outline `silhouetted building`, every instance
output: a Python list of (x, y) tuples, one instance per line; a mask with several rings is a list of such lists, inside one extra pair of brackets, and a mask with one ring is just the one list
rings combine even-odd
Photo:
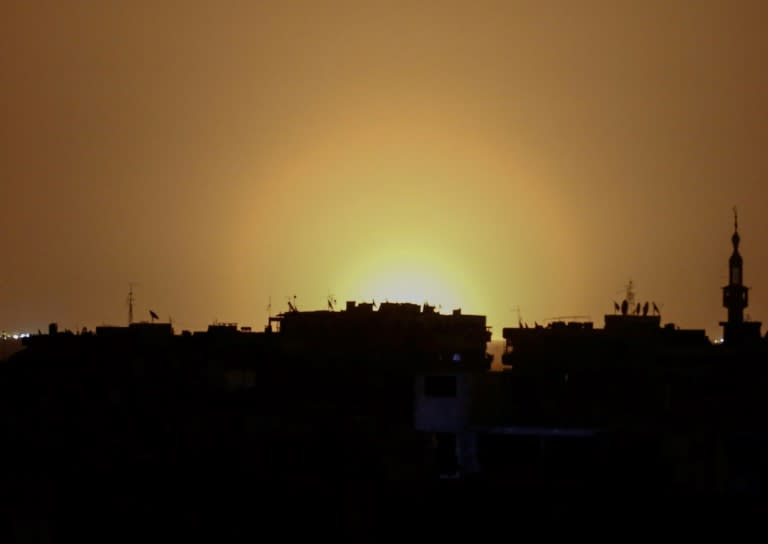
[(662, 325), (657, 305), (653, 302), (654, 315), (648, 315), (649, 303), (635, 303), (630, 281), (624, 302), (613, 306), (617, 313), (604, 315), (604, 328), (596, 328), (591, 321), (554, 321), (545, 326), (504, 328), (503, 371), (461, 376), (454, 382), (417, 380), (416, 426), (432, 434), (444, 460), (440, 472), (445, 476), (477, 477), (510, 483), (533, 492), (549, 489), (559, 494), (571, 486), (588, 486), (615, 494), (630, 488), (638, 492), (701, 494), (706, 496), (759, 495), (768, 489), (768, 466), (746, 451), (768, 452), (768, 422), (763, 417), (768, 404), (761, 390), (768, 386), (768, 346), (760, 338), (760, 323), (743, 320), (743, 310), (747, 304), (747, 288), (742, 285), (742, 260), (738, 252), (738, 231), (733, 236), (734, 253), (730, 261), (730, 283), (724, 290), (724, 303), (729, 310), (725, 346), (712, 344), (702, 329), (681, 329), (671, 323)]

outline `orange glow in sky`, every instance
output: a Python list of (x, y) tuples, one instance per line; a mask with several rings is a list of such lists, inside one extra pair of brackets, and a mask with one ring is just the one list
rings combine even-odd
[(301, 309), (324, 309), (329, 292), (339, 300), (405, 300), (486, 315), (496, 338), (520, 317), (530, 323), (561, 315), (587, 315), (600, 325), (631, 277), (638, 298), (662, 305), (662, 320), (717, 335), (730, 246), (732, 205), (738, 206), (751, 318), (768, 320), (768, 220), (765, 183), (768, 178), (768, 73), (765, 69), (765, 2), (666, 1), (290, 2), (172, 2), (141, 0), (116, 4), (85, 0), (6, 3), (0, 10), (0, 105), (0, 230), (4, 238), (1, 278), (0, 330), (44, 330), (50, 320), (72, 329), (127, 322), (127, 284), (136, 282), (136, 317), (148, 319), (150, 309), (179, 329), (201, 330), (215, 319), (260, 327), (271, 299), (273, 311), (283, 311), (294, 294)]

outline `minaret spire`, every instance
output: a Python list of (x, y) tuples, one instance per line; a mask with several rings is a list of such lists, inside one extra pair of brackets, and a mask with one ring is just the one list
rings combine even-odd
[(726, 343), (734, 343), (755, 335), (759, 336), (760, 323), (756, 322), (752, 323), (745, 323), (743, 313), (748, 304), (748, 294), (749, 288), (743, 285), (743, 260), (739, 252), (740, 236), (738, 230), (738, 216), (736, 206), (733, 210), (734, 218), (734, 231), (731, 238), (733, 250), (729, 260), (729, 284), (723, 287), (723, 305), (728, 311), (728, 320), (720, 323), (724, 328), (724, 339)]
[(739, 251), (740, 237), (738, 231), (738, 217), (736, 207), (733, 208), (734, 218), (734, 231), (731, 239), (733, 247), (733, 251), (729, 259), (729, 284), (723, 288), (723, 306), (728, 309), (728, 324), (743, 323), (743, 310), (748, 306), (748, 289), (743, 286), (743, 261)]
[(736, 207), (734, 206), (733, 210), (734, 216), (734, 232), (732, 236), (732, 242), (734, 249), (734, 254), (738, 254), (738, 248), (740, 241), (740, 237), (738, 233), (738, 216)]

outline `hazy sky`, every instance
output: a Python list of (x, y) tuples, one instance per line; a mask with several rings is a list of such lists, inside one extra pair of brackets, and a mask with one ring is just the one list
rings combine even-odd
[(734, 205), (738, 206), (746, 284), (753, 287), (748, 315), (768, 322), (768, 3), (713, 1), (343, 2), (6, 0), (0, 4), (0, 228), (2, 235), (0, 330), (43, 330), (51, 320), (67, 328), (127, 323), (127, 284), (136, 282), (136, 319), (148, 319), (150, 308), (179, 328), (198, 330), (217, 319), (262, 328), (270, 296), (275, 313), (295, 294), (299, 309), (324, 309), (328, 293), (338, 300), (412, 300), (487, 315), (497, 340), (503, 327), (517, 324), (517, 308), (528, 323), (562, 315), (588, 315), (599, 325), (632, 277), (639, 301), (657, 301), (665, 321), (719, 335)]

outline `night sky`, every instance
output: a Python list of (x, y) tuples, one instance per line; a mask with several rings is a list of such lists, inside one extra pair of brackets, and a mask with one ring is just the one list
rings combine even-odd
[(721, 287), (726, 284), (734, 206), (738, 207), (746, 285), (753, 287), (747, 315), (768, 322), (768, 32), (768, 4), (761, 1), (320, 2), (5, 0), (0, 6), (0, 228), (3, 244), (0, 274), (0, 331), (37, 331), (53, 321), (68, 329), (126, 323), (128, 282), (135, 282), (135, 319), (149, 319), (150, 308), (178, 329), (201, 330), (215, 320), (262, 328), (270, 299), (275, 314), (295, 295), (299, 310), (324, 309), (329, 293), (339, 300), (411, 301), (487, 315), (496, 339), (520, 317), (532, 325), (554, 316), (587, 315), (600, 326), (632, 278), (638, 301), (654, 301), (662, 308), (662, 322), (706, 330), (712, 339), (720, 336)]

